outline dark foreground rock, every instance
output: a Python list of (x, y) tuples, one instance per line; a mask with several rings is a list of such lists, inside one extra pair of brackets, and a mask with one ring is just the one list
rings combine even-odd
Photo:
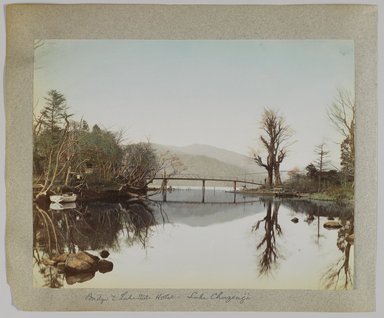
[[(47, 266), (52, 266), (56, 267), (59, 273), (65, 273), (65, 278), (68, 285), (72, 285), (76, 283), (81, 283), (92, 279), (97, 271), (101, 273), (105, 273), (109, 272), (113, 270), (113, 263), (104, 259), (100, 259), (99, 257), (84, 251), (80, 251), (76, 253), (64, 253), (51, 258), (43, 259), (42, 262)], [(110, 252), (104, 250), (99, 254), (103, 257), (108, 257)]]
[(85, 272), (83, 273), (79, 273), (66, 275), (66, 277), (65, 278), (68, 285), (72, 285), (76, 283), (80, 283), (85, 282), (92, 279), (95, 275), (95, 272)]
[(107, 258), (110, 254), (107, 250), (103, 250), (100, 252), (100, 256), (103, 258)]
[(52, 266), (56, 265), (56, 262), (53, 260), (46, 258), (45, 257), (42, 261), (43, 264), (47, 266)]
[(65, 262), (58, 262), (56, 265), (57, 268), (59, 272), (65, 272)]
[(65, 270), (69, 272), (77, 272), (96, 271), (97, 269), (98, 262), (99, 258), (96, 256), (91, 255), (88, 253), (81, 251), (75, 254), (69, 254), (65, 262)]
[(105, 260), (100, 260), (98, 264), (98, 269), (100, 273), (105, 273), (109, 272), (113, 270), (113, 263), (109, 261)]
[(355, 243), (354, 242), (355, 237), (354, 233), (352, 234), (351, 234), (347, 236), (346, 237), (346, 241), (351, 244)]
[(342, 227), (341, 223), (338, 222), (340, 221), (332, 220), (328, 220), (330, 221), (326, 221), (323, 226), (325, 227), (323, 228), (332, 229), (338, 229)]
[(54, 259), (51, 259), (57, 263), (65, 262), (69, 254), (70, 253), (65, 253), (58, 255), (52, 258)]

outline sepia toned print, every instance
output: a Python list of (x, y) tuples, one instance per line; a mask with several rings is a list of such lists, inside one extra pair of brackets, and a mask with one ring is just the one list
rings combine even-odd
[(33, 281), (34, 287), (69, 288), (204, 288), (269, 289), (353, 289), (354, 239), (355, 104), (354, 93), (354, 41), (328, 40), (285, 41), (279, 40), (213, 41), (51, 40), (35, 40), (33, 136)]

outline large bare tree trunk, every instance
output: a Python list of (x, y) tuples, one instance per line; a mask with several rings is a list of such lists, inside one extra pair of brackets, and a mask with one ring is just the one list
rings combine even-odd
[(267, 170), (268, 174), (267, 185), (268, 187), (272, 187), (273, 185), (273, 170), (272, 168), (268, 168)]
[(292, 131), (289, 126), (285, 123), (285, 119), (276, 111), (265, 108), (260, 127), (264, 133), (260, 136), (260, 140), (264, 149), (267, 153), (266, 163), (263, 162), (261, 157), (257, 152), (253, 154), (255, 161), (257, 165), (266, 169), (268, 173), (268, 182), (267, 186), (273, 186), (273, 176), (275, 179), (275, 185), (281, 185), (280, 166), (286, 155), (289, 144), (288, 141), (292, 135)]
[(269, 156), (267, 159), (267, 163), (264, 163), (261, 157), (261, 156), (254, 154), (254, 160), (258, 166), (265, 168), (267, 170), (268, 176), (266, 186), (268, 187), (272, 187), (273, 183), (273, 165), (271, 162), (271, 160)]
[(282, 183), (280, 173), (279, 167), (280, 169), (280, 164), (276, 164), (274, 170), (275, 184), (273, 185), (278, 186), (280, 186)]

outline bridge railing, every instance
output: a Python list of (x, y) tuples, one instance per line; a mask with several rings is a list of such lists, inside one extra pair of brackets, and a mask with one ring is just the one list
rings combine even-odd
[(178, 174), (180, 175), (175, 175), (169, 176), (159, 175), (154, 177), (155, 180), (165, 180), (163, 179), (172, 180), (179, 180), (179, 181), (183, 180), (188, 181), (206, 181), (227, 182), (246, 183), (250, 184), (261, 185), (264, 183), (260, 180), (248, 179), (238, 178), (240, 177), (220, 176), (204, 176), (193, 174)]

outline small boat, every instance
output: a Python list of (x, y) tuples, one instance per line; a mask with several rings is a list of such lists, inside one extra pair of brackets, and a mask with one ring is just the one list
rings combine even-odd
[(77, 195), (73, 193), (69, 193), (67, 194), (63, 194), (63, 200), (61, 202), (67, 203), (71, 202), (75, 202), (77, 198)]
[(58, 195), (51, 195), (50, 198), (51, 202), (58, 203), (64, 203), (75, 202), (77, 198), (77, 195), (72, 193), (64, 193), (66, 194)]
[(50, 209), (53, 210), (59, 210), (74, 209), (76, 208), (76, 204), (75, 202), (69, 203), (64, 203), (54, 202), (50, 204)]
[(59, 203), (62, 199), (62, 196), (60, 195), (51, 195), (50, 197), (50, 201), (55, 203)]

